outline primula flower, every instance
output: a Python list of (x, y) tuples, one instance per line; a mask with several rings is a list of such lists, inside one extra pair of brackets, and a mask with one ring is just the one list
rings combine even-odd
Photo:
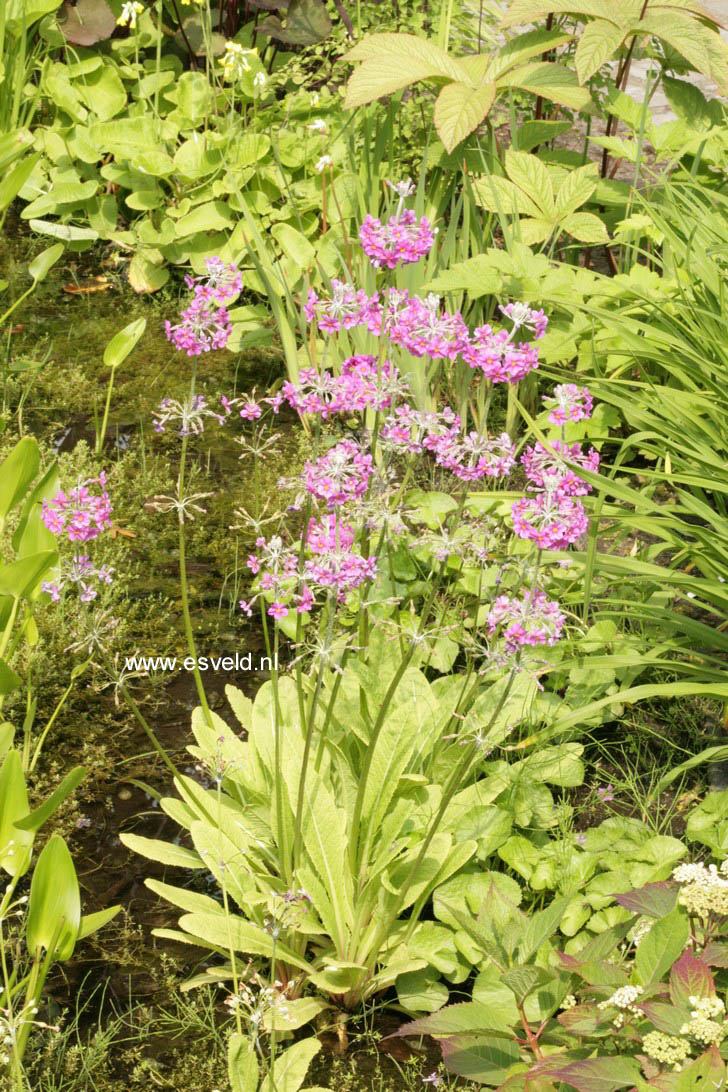
[(324, 419), (334, 413), (358, 413), (370, 408), (381, 410), (390, 407), (393, 399), (407, 391), (407, 386), (389, 360), (379, 361), (374, 356), (357, 355), (343, 360), (340, 376), (334, 376), (327, 372), (320, 374), (313, 368), (300, 370), (298, 383), (285, 382), (282, 389), (283, 398), (299, 413), (320, 415)]
[(414, 263), (429, 252), (434, 242), (435, 234), (428, 219), (424, 217), (418, 220), (413, 210), (405, 209), (394, 216), (385, 224), (368, 214), (360, 227), (359, 237), (362, 247), (375, 268), (383, 268), (394, 269), (397, 265)]
[(590, 419), (593, 406), (593, 400), (587, 387), (580, 387), (574, 384), (560, 384), (554, 387), (551, 396), (544, 396), (542, 400), (545, 405), (552, 408), (548, 419), (551, 423), (558, 425)]
[(394, 414), (386, 419), (380, 431), (380, 440), (384, 446), (400, 447), (413, 454), (427, 450), (434, 451), (447, 439), (455, 442), (460, 430), (460, 418), (451, 408), (445, 407), (442, 411), (430, 413), (415, 410), (407, 404), (396, 408)]
[(534, 336), (537, 340), (544, 336), (548, 323), (548, 319), (542, 310), (535, 310), (530, 308), (528, 303), (512, 302), (505, 306), (500, 306), (500, 311), (513, 323), (514, 331), (522, 327), (533, 331)]
[(528, 479), (533, 485), (551, 492), (557, 492), (565, 496), (582, 496), (591, 492), (592, 487), (567, 466), (565, 460), (575, 463), (587, 470), (594, 472), (598, 472), (600, 461), (599, 453), (592, 447), (588, 453), (583, 452), (579, 444), (567, 445), (558, 440), (552, 442), (553, 454), (539, 443), (526, 448), (521, 458)]
[(303, 473), (303, 484), (306, 491), (333, 507), (343, 504), (350, 500), (363, 496), (366, 492), (373, 470), (372, 455), (363, 453), (352, 440), (344, 440), (314, 462), (307, 461)]
[(514, 502), (511, 511), (515, 532), (520, 538), (533, 540), (539, 548), (550, 549), (564, 549), (587, 531), (588, 521), (582, 503), (574, 498), (552, 493), (543, 493), (533, 497), (525, 497)]
[(566, 619), (557, 602), (548, 599), (544, 593), (536, 589), (531, 590), (523, 589), (520, 600), (505, 595), (499, 596), (492, 605), (486, 623), (488, 632), (491, 636), (499, 631), (509, 651), (514, 651), (525, 646), (533, 646), (546, 644), (553, 648), (560, 636)]
[(331, 285), (332, 292), (330, 299), (321, 299), (313, 289), (309, 291), (307, 301), (303, 309), (307, 322), (317, 321), (319, 329), (329, 334), (359, 326), (366, 326), (369, 332), (377, 335), (381, 332), (382, 318), (382, 309), (377, 291), (370, 297), (361, 289), (356, 289), (352, 285), (333, 278)]
[(464, 435), (454, 430), (438, 440), (434, 449), (436, 462), (464, 481), (478, 481), (485, 477), (500, 478), (509, 473), (515, 464), (515, 447), (508, 434), (504, 432), (498, 437), (490, 437), (474, 431)]
[(465, 350), (469, 343), (469, 333), (459, 311), (452, 314), (440, 310), (440, 297), (432, 292), (424, 300), (417, 296), (411, 297), (405, 292), (394, 290), (389, 293), (389, 308), (385, 319), (387, 335), (392, 343), (401, 345), (416, 357), (428, 356), (434, 359), (448, 359), (453, 360)]
[(142, 14), (144, 10), (143, 5), (135, 0), (123, 3), (120, 14), (116, 21), (118, 26), (125, 27), (132, 29), (136, 28), (138, 16)]
[(93, 582), (108, 584), (112, 583), (113, 568), (94, 566), (89, 556), (85, 554), (81, 555), (77, 554), (68, 567), (63, 569), (59, 577), (52, 581), (42, 581), (41, 590), (49, 594), (52, 602), (58, 602), (64, 588), (70, 585), (76, 587), (81, 602), (90, 602), (97, 597), (98, 591)]
[(220, 257), (212, 257), (204, 260), (207, 271), (207, 277), (185, 276), (185, 283), (194, 293), (195, 297), (200, 298), (209, 303), (221, 305), (237, 296), (242, 291), (243, 283), (242, 274), (234, 263), (226, 264)]
[(476, 328), (472, 339), (462, 352), (463, 359), (474, 369), (480, 369), (489, 380), (495, 383), (518, 382), (538, 366), (538, 350), (529, 344), (516, 344), (511, 341), (511, 335), (502, 329), (495, 332), (489, 324)]
[(186, 398), (184, 402), (167, 397), (161, 400), (158, 409), (153, 412), (153, 427), (156, 432), (162, 433), (170, 423), (178, 425), (178, 436), (200, 435), (204, 430), (204, 419), (209, 416), (222, 425), (230, 413), (232, 403), (223, 396), (221, 402), (223, 409), (222, 415), (209, 406), (204, 396), (198, 395)]
[(225, 44), (225, 51), (220, 61), (225, 79), (230, 82), (234, 82), (240, 79), (244, 73), (250, 71), (250, 64), (247, 58), (251, 55), (257, 55), (257, 49), (245, 49), (238, 43), (228, 40)]
[[(107, 483), (103, 471), (98, 478), (88, 479), (66, 493), (62, 491), (50, 500), (44, 500), (42, 504), (41, 519), (48, 530), (57, 535), (65, 533), (69, 541), (83, 542), (96, 538), (102, 531), (111, 525), (111, 502), (108, 494), (103, 487)], [(102, 486), (101, 495), (93, 495), (88, 487), (97, 484)]]
[(187, 308), (181, 312), (181, 322), (173, 325), (167, 320), (165, 324), (165, 331), (168, 340), (173, 342), (176, 348), (186, 352), (188, 356), (195, 356), (211, 350), (224, 348), (230, 335), (232, 328), (227, 310), (223, 306), (215, 307), (200, 294), (195, 296)]

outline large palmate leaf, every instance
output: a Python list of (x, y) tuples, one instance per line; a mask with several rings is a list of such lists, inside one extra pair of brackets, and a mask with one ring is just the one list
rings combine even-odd
[(603, 223), (596, 214), (576, 211), (594, 194), (598, 184), (596, 164), (590, 163), (566, 173), (546, 166), (537, 156), (508, 148), (505, 155), (506, 180), (493, 175), (480, 178), (472, 184), (477, 203), (489, 211), (505, 216), (519, 214), (524, 218), (518, 222), (522, 242), (528, 245), (542, 243), (556, 235), (567, 233), (583, 243), (606, 243), (609, 237)]
[(518, 87), (573, 109), (581, 110), (589, 103), (589, 95), (579, 84), (573, 72), (554, 62), (529, 59), (569, 40), (570, 35), (557, 31), (537, 29), (507, 43), (494, 57), (476, 56), (454, 58), (434, 43), (410, 34), (377, 34), (367, 36), (346, 55), (346, 60), (361, 63), (348, 81), (345, 105), (350, 108), (365, 104), (423, 80), (445, 81), (436, 101), (434, 116), (435, 127), (449, 153), (483, 122), (488, 115), (500, 91)]
[(698, 4), (687, 0), (515, 0), (504, 15), (501, 24), (505, 27), (541, 21), (551, 15), (574, 15), (586, 22), (575, 52), (575, 64), (580, 84), (585, 84), (599, 68), (630, 41), (642, 36), (661, 40), (685, 59), (689, 65), (715, 82), (722, 91), (728, 86), (728, 45), (719, 37), (717, 21)]

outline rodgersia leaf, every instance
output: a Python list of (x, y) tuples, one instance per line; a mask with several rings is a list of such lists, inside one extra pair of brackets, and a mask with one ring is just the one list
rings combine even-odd
[(489, 112), (495, 98), (496, 86), (491, 82), (484, 83), (475, 90), (463, 82), (452, 82), (441, 89), (434, 108), (434, 122), (438, 133), (449, 153), (482, 122)]

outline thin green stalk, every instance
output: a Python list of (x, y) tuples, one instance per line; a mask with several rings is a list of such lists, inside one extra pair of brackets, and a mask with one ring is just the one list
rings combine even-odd
[[(188, 435), (182, 437), (178, 483), (179, 555), (179, 569), (184, 628), (189, 652), (194, 662), (193, 673), (197, 692), (208, 726), (214, 731), (214, 723), (199, 669), (197, 652), (192, 625), (189, 603), (189, 596), (186, 567), (185, 532), (183, 501)], [(194, 398), (196, 374), (196, 357), (193, 357), (193, 369), (189, 396), (191, 403)]]

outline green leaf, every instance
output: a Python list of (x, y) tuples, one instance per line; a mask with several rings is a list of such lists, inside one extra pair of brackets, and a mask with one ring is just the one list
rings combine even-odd
[(667, 76), (662, 77), (661, 87), (670, 106), (677, 116), (688, 123), (692, 128), (696, 128), (704, 131), (711, 128), (713, 122), (709, 108), (708, 101), (702, 91), (692, 83), (682, 80)]
[[(534, 216), (539, 216), (539, 208), (530, 195), (525, 193), (510, 181), (493, 174), (476, 180), (472, 184), (477, 204), (489, 211), (504, 215), (524, 214)], [(488, 265), (488, 271), (492, 277), (494, 273), (493, 267), (485, 255), (479, 255), (469, 260), (473, 264), (479, 259)], [(449, 270), (439, 276), (441, 281), (453, 270)], [(460, 265), (466, 266), (467, 262)]]
[(0, 521), (5, 519), (9, 512), (23, 499), (30, 484), (38, 472), (40, 464), (39, 450), (36, 440), (30, 437), (25, 437), (19, 441), (0, 465)]
[(310, 973), (311, 969), (304, 959), (279, 940), (275, 943), (275, 951), (271, 936), (261, 927), (233, 914), (225, 914), (221, 907), (217, 913), (192, 913), (181, 916), (179, 926), (195, 939), (199, 938), (207, 945), (218, 947), (224, 951), (229, 951), (230, 947), (237, 951), (252, 955), (259, 955), (269, 958), (275, 957), (300, 969)]
[(109, 922), (121, 911), (121, 905), (116, 905), (88, 915), (81, 915), (80, 925), (77, 940), (81, 940), (97, 931)]
[(99, 238), (99, 233), (94, 229), (68, 224), (64, 224), (38, 219), (29, 219), (29, 226), (34, 232), (61, 239), (65, 242), (93, 241)]
[(208, 80), (204, 73), (197, 71), (188, 71), (182, 73), (177, 82), (177, 105), (181, 114), (195, 126), (204, 120), (210, 107), (212, 91)]
[(690, 952), (683, 952), (679, 959), (672, 966), (669, 979), (670, 998), (674, 1005), (679, 1006), (690, 1007), (689, 1002), (690, 997), (707, 998), (715, 995), (715, 982), (709, 966), (701, 959)]
[(585, 84), (620, 47), (626, 36), (625, 28), (603, 19), (595, 19), (584, 26), (574, 56), (574, 62), (580, 84)]
[(273, 1066), (272, 1073), (268, 1074), (261, 1084), (261, 1092), (298, 1092), (305, 1078), (311, 1061), (320, 1050), (322, 1045), (318, 1039), (312, 1037), (296, 1043), (277, 1056)]
[(34, 554), (56, 549), (57, 537), (46, 528), (42, 521), (42, 501), (56, 495), (61, 487), (57, 464), (53, 463), (46, 471), (30, 492), (26, 496), (20, 518), (12, 538), (12, 545), (18, 559)]
[(589, 163), (580, 168), (568, 172), (556, 195), (556, 210), (559, 218), (574, 212), (592, 196), (598, 184), (598, 176), (596, 164)]
[(550, 1077), (564, 1082), (581, 1092), (612, 1092), (617, 1089), (638, 1084), (640, 1080), (640, 1071), (638, 1063), (632, 1058), (621, 1056), (591, 1058), (575, 1062), (549, 1072)]
[(724, 1088), (726, 1084), (726, 1065), (721, 1056), (717, 1045), (713, 1044), (707, 1051), (696, 1060), (682, 1069), (675, 1085), (675, 1092), (713, 1092), (718, 1089)]
[(140, 318), (129, 324), (111, 338), (104, 351), (103, 361), (106, 366), (116, 369), (127, 358), (143, 335), (146, 329), (146, 318)]
[(10, 693), (22, 684), (22, 679), (9, 666), (6, 661), (0, 658), (0, 695), (3, 696)]
[(554, 218), (556, 211), (552, 181), (546, 167), (538, 157), (528, 153), (518, 152), (508, 149), (505, 155), (505, 165), (508, 176), (513, 183), (534, 202), (542, 216), (547, 219)]
[(400, 974), (396, 981), (397, 998), (400, 1004), (407, 1012), (433, 1012), (441, 1008), (448, 1000), (449, 990), (440, 980), (438, 971), (431, 967), (427, 967)]
[(351, 76), (347, 85), (345, 107), (350, 109), (390, 94), (414, 82), (433, 77), (440, 77), (465, 83), (472, 83), (468, 70), (433, 43), (413, 35), (403, 34), (377, 34), (367, 36), (343, 58), (348, 61), (364, 59), (364, 63)]
[(142, 250), (138, 250), (133, 257), (128, 269), (129, 282), (135, 292), (141, 294), (155, 292), (165, 285), (169, 277), (169, 270), (150, 257)]
[(594, 214), (582, 212), (577, 212), (565, 217), (560, 223), (560, 228), (581, 242), (592, 244), (607, 243), (610, 239), (603, 222)]
[(309, 268), (316, 260), (316, 250), (300, 231), (285, 223), (280, 223), (272, 225), (270, 232), (281, 248), (284, 254), (302, 270)]
[(177, 238), (184, 238), (196, 233), (226, 229), (232, 225), (233, 217), (227, 205), (221, 201), (210, 201), (198, 206), (182, 217), (176, 222), (175, 229)]
[(35, 282), (40, 282), (44, 280), (50, 270), (58, 261), (62, 256), (64, 252), (64, 247), (60, 242), (44, 250), (31, 261), (28, 267), (28, 271), (30, 275)]
[(401, 1036), (429, 1035), (440, 1040), (452, 1036), (490, 1031), (510, 1031), (511, 1025), (509, 1018), (512, 1014), (508, 1009), (500, 1010), (492, 1005), (473, 1001), (449, 1005), (430, 1015), (421, 1017), (402, 1026), (395, 1034)]
[(17, 831), (15, 827), (16, 822), (27, 815), (29, 810), (26, 783), (19, 754), (14, 748), (7, 753), (0, 771), (0, 866), (11, 876), (22, 876), (29, 867), (33, 836), (32, 832)]
[(26, 941), (29, 951), (34, 955), (41, 949), (48, 951), (54, 959), (64, 961), (72, 955), (79, 932), (81, 918), (80, 891), (72, 859), (64, 840), (59, 836), (54, 834), (43, 849), (35, 866), (31, 883), (26, 932)]
[(576, 75), (562, 65), (548, 62), (538, 62), (515, 69), (499, 79), (499, 86), (518, 87), (536, 94), (574, 110), (584, 110), (590, 102), (589, 92), (578, 84)]
[(659, 981), (669, 970), (682, 953), (689, 937), (689, 923), (685, 912), (677, 906), (673, 911), (656, 922), (640, 943), (635, 956), (635, 972), (638, 983), (642, 985), (650, 985)]
[(297, 1029), (308, 1023), (325, 1010), (331, 1007), (329, 1003), (322, 998), (310, 997), (304, 997), (286, 1001), (284, 1006), (279, 1009), (267, 1009), (263, 1022), (266, 1031), (284, 1031), (289, 1032)]
[(75, 88), (86, 105), (102, 122), (108, 121), (123, 110), (127, 103), (127, 95), (121, 79), (113, 67), (109, 64), (105, 64), (74, 83)]
[(434, 107), (434, 121), (435, 127), (448, 153), (449, 153), (480, 125), (489, 112), (495, 98), (496, 86), (491, 82), (482, 83), (476, 90), (465, 83), (453, 81), (440, 91)]
[(448, 1070), (468, 1080), (474, 1080), (488, 1085), (499, 1086), (504, 1079), (509, 1068), (519, 1061), (520, 1053), (517, 1044), (510, 1035), (506, 1037), (489, 1036), (477, 1037), (464, 1036), (448, 1038), (440, 1042), (444, 1063)]
[(39, 807), (22, 818), (16, 821), (16, 828), (25, 831), (35, 832), (40, 829), (48, 819), (85, 778), (87, 771), (85, 767), (79, 766), (70, 771), (57, 788)]
[(24, 33), (36, 21), (46, 15), (57, 10), (63, 0), (6, 0), (5, 16), (6, 20), (6, 30), (12, 34)]
[(632, 913), (644, 915), (659, 919), (668, 915), (677, 905), (678, 885), (673, 882), (662, 881), (648, 884), (641, 887), (625, 893), (620, 893), (613, 896), (618, 903)]
[(231, 1035), (228, 1044), (228, 1074), (231, 1086), (232, 1092), (258, 1092), (259, 1082), (259, 1069), (256, 1050), (253, 1042), (250, 1038), (236, 1032)]
[(502, 974), (502, 981), (513, 993), (518, 1004), (522, 1005), (526, 998), (535, 990), (553, 981), (555, 973), (533, 965), (523, 965), (510, 968)]
[(197, 853), (184, 847), (163, 841), (130, 834), (123, 833), (119, 835), (121, 843), (134, 852), (153, 860), (171, 867), (201, 870), (207, 867)]
[(25, 598), (31, 598), (42, 579), (58, 562), (58, 551), (43, 551), (9, 563), (0, 567), (0, 595), (9, 595), (16, 599)]
[(40, 160), (40, 154), (34, 154), (24, 157), (12, 170), (5, 174), (0, 183), (0, 211), (6, 210), (26, 183), (36, 165)]

